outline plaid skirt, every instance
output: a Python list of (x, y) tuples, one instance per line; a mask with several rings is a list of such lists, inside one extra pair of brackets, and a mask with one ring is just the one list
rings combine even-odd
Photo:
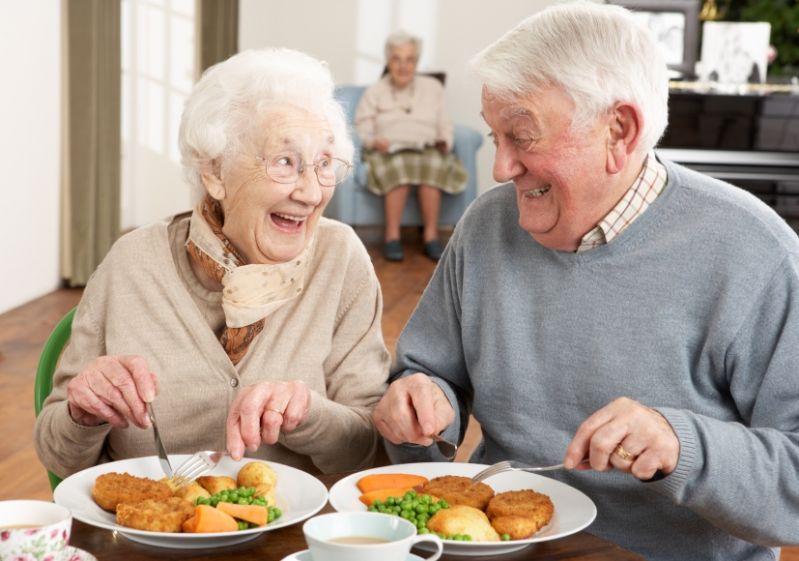
[(367, 189), (377, 195), (384, 195), (398, 186), (423, 184), (435, 187), (449, 194), (458, 194), (464, 190), (469, 179), (468, 173), (461, 162), (452, 153), (444, 154), (434, 147), (429, 147), (421, 151), (410, 150), (387, 154), (374, 151), (364, 152), (364, 159), (368, 165), (368, 176)]

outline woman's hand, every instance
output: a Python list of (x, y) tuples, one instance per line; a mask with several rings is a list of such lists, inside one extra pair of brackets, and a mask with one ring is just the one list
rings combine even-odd
[(272, 445), (277, 442), (280, 431), (290, 432), (296, 429), (306, 418), (310, 407), (310, 391), (304, 382), (298, 380), (285, 382), (264, 382), (244, 387), (234, 401), (226, 422), (227, 450), (234, 459), (240, 460), (246, 448), (254, 452), (263, 443)]
[(373, 148), (379, 152), (385, 154), (387, 154), (389, 151), (391, 143), (387, 138), (379, 137), (374, 140), (373, 144)]
[(67, 397), (69, 412), (73, 420), (84, 426), (96, 426), (106, 422), (117, 428), (127, 428), (130, 422), (143, 429), (150, 425), (145, 404), (152, 401), (158, 392), (158, 383), (156, 375), (150, 371), (144, 358), (140, 356), (130, 355), (126, 356), (102, 356), (93, 360), (75, 377), (67, 385)]
[(614, 468), (630, 473), (641, 480), (651, 479), (657, 471), (668, 475), (675, 469), (679, 458), (680, 444), (676, 434), (666, 419), (656, 411), (626, 397), (621, 397), (595, 412), (581, 424), (567, 449), (564, 461), (567, 468), (576, 467), (583, 458), (589, 458), (591, 468), (598, 471)]
[(377, 429), (386, 439), (395, 444), (412, 443), (428, 446), (433, 442), (429, 435), (439, 433), (453, 422), (455, 413), (444, 393), (438, 385), (431, 381), (429, 377), (422, 373), (415, 373), (392, 383), (374, 410), (372, 416)]

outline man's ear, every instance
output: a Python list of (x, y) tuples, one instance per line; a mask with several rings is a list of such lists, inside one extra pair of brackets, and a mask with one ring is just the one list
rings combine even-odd
[(613, 107), (609, 115), (607, 154), (607, 172), (613, 174), (618, 173), (624, 169), (632, 154), (635, 150), (640, 140), (643, 124), (643, 115), (637, 106), (629, 103), (620, 102)]
[(201, 180), (206, 190), (215, 200), (221, 200), (225, 198), (226, 192), (224, 184), (221, 177), (221, 167), (219, 159), (205, 160), (200, 166)]

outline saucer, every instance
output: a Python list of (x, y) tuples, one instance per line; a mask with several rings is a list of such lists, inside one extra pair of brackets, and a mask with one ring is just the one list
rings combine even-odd
[(61, 558), (65, 561), (97, 561), (95, 556), (85, 551), (75, 547), (67, 546), (65, 553), (65, 555)]
[[(309, 550), (306, 549), (289, 555), (281, 561), (313, 561), (311, 556)], [(422, 558), (412, 553), (409, 553), (405, 561), (424, 561)]]

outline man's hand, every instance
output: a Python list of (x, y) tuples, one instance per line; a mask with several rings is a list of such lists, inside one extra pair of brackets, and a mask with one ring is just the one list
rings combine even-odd
[(574, 468), (585, 458), (589, 458), (590, 468), (601, 472), (613, 468), (630, 473), (641, 480), (650, 480), (658, 470), (664, 474), (670, 474), (676, 467), (679, 458), (680, 444), (676, 434), (666, 419), (656, 411), (626, 397), (620, 397), (594, 413), (581, 424), (567, 450), (563, 461), (567, 468)]
[(428, 446), (433, 443), (429, 435), (439, 433), (452, 423), (455, 417), (455, 413), (444, 393), (439, 386), (432, 382), (428, 376), (422, 373), (415, 373), (392, 383), (383, 397), (373, 411), (373, 420), (379, 432), (389, 441), (395, 444), (412, 443)]

